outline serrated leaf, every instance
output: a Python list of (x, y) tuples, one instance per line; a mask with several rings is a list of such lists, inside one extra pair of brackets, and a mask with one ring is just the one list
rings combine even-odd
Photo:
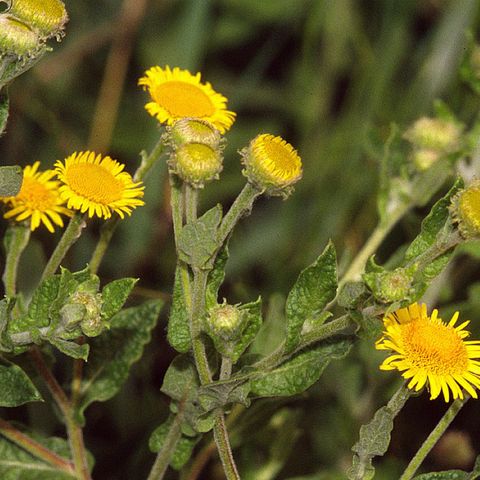
[(48, 338), (47, 340), (59, 350), (64, 354), (75, 359), (81, 359), (87, 361), (89, 353), (89, 348), (90, 348), (88, 344), (79, 344), (75, 342), (65, 340), (57, 338)]
[(25, 372), (18, 366), (4, 359), (0, 358), (0, 407), (15, 407), (29, 402), (38, 401), (43, 401), (42, 397)]
[(167, 340), (172, 347), (180, 353), (184, 353), (190, 350), (191, 346), (191, 341), (189, 323), (189, 313), (185, 298), (189, 293), (185, 292), (182, 277), (184, 275), (186, 280), (189, 274), (185, 267), (179, 264), (176, 269), (173, 289), (172, 304), (170, 310), (167, 332)]
[[(45, 462), (29, 453), (22, 448), (0, 436), (0, 478), (3, 480), (71, 480), (76, 478), (74, 474), (71, 475), (65, 472), (60, 471), (50, 464)], [(68, 460), (70, 456), (69, 446), (67, 441), (56, 437), (45, 439), (32, 434), (35, 440), (64, 459)], [(89, 464), (90, 468), (93, 464), (92, 455), (88, 455)]]
[(470, 475), (466, 472), (459, 470), (451, 470), (449, 471), (437, 472), (427, 473), (415, 476), (413, 480), (468, 480)]
[[(190, 458), (194, 448), (200, 439), (200, 436), (193, 437), (189, 437), (182, 435), (177, 443), (177, 444), (170, 461), (170, 466), (175, 469), (180, 470)], [(165, 440), (174, 420), (174, 419), (171, 415), (166, 421), (154, 430), (149, 439), (149, 447), (152, 452), (159, 452), (163, 447)]]
[(209, 274), (206, 291), (206, 308), (208, 310), (217, 305), (218, 299), (218, 292), (225, 276), (225, 268), (229, 255), (228, 246), (227, 241), (219, 251), (216, 257), (213, 268)]
[(13, 196), (17, 195), (21, 188), (23, 179), (23, 172), (20, 166), (0, 166), (0, 197), (6, 197)]
[(119, 312), (126, 301), (138, 279), (130, 278), (124, 278), (122, 279), (116, 280), (109, 283), (102, 289), (102, 298), (103, 302), (101, 311), (102, 317), (106, 320), (110, 319), (114, 315)]
[(415, 259), (423, 253), (434, 244), (438, 234), (444, 226), (449, 217), (449, 208), (452, 198), (464, 184), (459, 178), (445, 196), (435, 203), (427, 217), (423, 220), (420, 233), (413, 241), (406, 251), (405, 258), (408, 261)]
[(2, 92), (0, 88), (0, 137), (1, 137), (6, 128), (9, 112), (9, 98), (5, 88)]
[(277, 396), (289, 396), (301, 393), (307, 389), (317, 381), (331, 360), (344, 357), (348, 352), (352, 344), (352, 340), (348, 339), (342, 339), (334, 342), (322, 342), (321, 344), (309, 349), (303, 350), (292, 358), (273, 370), (253, 373), (251, 383), (251, 391), (254, 396), (264, 397)]
[(89, 361), (85, 365), (77, 413), (80, 422), (84, 422), (83, 412), (92, 403), (96, 401), (105, 401), (113, 397), (121, 388), (127, 378), (131, 366), (141, 357), (144, 347), (150, 340), (152, 330), (156, 324), (163, 302), (159, 300), (146, 302), (142, 305), (122, 310), (111, 319), (111, 329), (90, 341), (90, 350)]
[(337, 286), (336, 252), (333, 245), (330, 241), (323, 252), (314, 263), (301, 272), (297, 280), (289, 294), (286, 303), (286, 310), (287, 332), (285, 347), (285, 351), (288, 353), (294, 350), (300, 339), (302, 327), (307, 318), (320, 314), (327, 304), (335, 297)]
[(195, 267), (202, 268), (210, 265), (210, 261), (219, 246), (217, 236), (217, 229), (222, 218), (222, 209), (220, 205), (217, 205), (196, 220), (184, 226), (181, 231), (178, 239), (179, 259)]

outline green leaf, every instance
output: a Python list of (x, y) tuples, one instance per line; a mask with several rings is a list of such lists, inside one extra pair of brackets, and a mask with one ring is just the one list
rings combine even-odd
[(323, 252), (314, 263), (301, 272), (295, 284), (289, 294), (286, 303), (287, 334), (285, 346), (285, 350), (288, 354), (298, 345), (301, 335), (302, 328), (305, 321), (310, 317), (319, 315), (328, 303), (335, 297), (337, 285), (336, 253), (333, 245), (330, 241)]
[(116, 280), (109, 283), (103, 288), (102, 293), (103, 304), (101, 312), (102, 316), (105, 320), (109, 320), (114, 315), (119, 312), (130, 294), (138, 279), (130, 278), (124, 278), (122, 279)]
[(197, 388), (200, 384), (196, 368), (190, 357), (187, 355), (178, 355), (171, 363), (165, 374), (161, 390), (165, 394), (177, 401), (185, 401), (194, 397)]
[[(0, 137), (1, 137), (6, 128), (8, 118), (9, 110), (9, 98), (5, 88), (2, 92), (0, 88)], [(17, 194), (12, 194), (15, 195)]]
[(234, 403), (239, 403), (248, 407), (250, 403), (248, 396), (250, 392), (250, 385), (248, 381), (235, 382), (222, 383), (214, 383), (200, 387), (198, 394), (198, 399), (200, 404), (206, 413), (207, 412)]
[(256, 301), (240, 306), (240, 310), (244, 312), (247, 316), (246, 325), (238, 341), (234, 343), (230, 359), (235, 363), (255, 338), (262, 325), (262, 302), (260, 296)]
[(422, 474), (414, 477), (414, 480), (469, 480), (469, 473), (459, 470), (449, 470), (451, 471), (435, 472)]
[(11, 312), (15, 303), (14, 299), (5, 298), (0, 301), (0, 348), (6, 351), (12, 351), (13, 345), (7, 333), (6, 332), (8, 327), (11, 320)]
[(179, 259), (197, 268), (211, 267), (211, 259), (219, 246), (217, 236), (217, 229), (222, 218), (222, 209), (220, 205), (216, 205), (199, 218), (183, 227), (179, 235), (178, 243), (179, 255)]
[[(70, 475), (57, 469), (52, 465), (34, 456), (15, 444), (0, 436), (0, 478), (3, 480), (71, 480), (76, 478), (74, 474)], [(32, 434), (36, 441), (63, 458), (69, 460), (70, 456), (69, 446), (66, 440), (54, 437), (45, 439)], [(92, 455), (88, 455), (89, 464), (90, 468), (93, 464)]]
[(85, 361), (87, 361), (89, 353), (89, 348), (90, 348), (88, 344), (80, 344), (73, 342), (57, 338), (48, 338), (48, 341), (64, 354), (71, 357), (75, 359), (82, 359)]
[(189, 273), (185, 266), (178, 264), (175, 273), (175, 278), (174, 282), (172, 304), (170, 310), (167, 332), (167, 339), (171, 346), (180, 353), (184, 353), (190, 350), (191, 346), (191, 341), (189, 323), (189, 313), (185, 298), (190, 296), (190, 292), (184, 292), (184, 282), (189, 285)]
[(209, 274), (206, 291), (206, 308), (208, 310), (217, 305), (218, 299), (218, 292), (225, 276), (225, 268), (229, 255), (228, 246), (227, 241), (219, 251), (216, 257), (213, 268)]
[(0, 358), (0, 407), (15, 407), (29, 402), (38, 401), (43, 401), (42, 397), (25, 372), (18, 366), (4, 359)]
[(13, 196), (17, 195), (21, 188), (22, 183), (23, 179), (23, 174), (22, 170), (20, 166), (0, 166), (0, 197), (6, 197)]
[(146, 302), (142, 305), (122, 310), (111, 319), (111, 330), (91, 340), (89, 360), (85, 365), (77, 414), (80, 422), (84, 422), (83, 413), (90, 404), (96, 401), (105, 401), (113, 397), (120, 389), (127, 378), (131, 366), (141, 357), (144, 347), (150, 340), (152, 330), (156, 324), (163, 302), (157, 300)]
[(331, 360), (344, 357), (348, 352), (352, 344), (351, 339), (343, 339), (333, 342), (324, 342), (312, 348), (308, 349), (302, 351), (292, 358), (273, 370), (269, 371), (256, 372), (252, 374), (251, 387), (251, 391), (253, 395), (261, 397), (278, 396), (289, 396), (301, 393), (307, 389), (317, 381)]
[[(200, 439), (201, 436), (189, 437), (182, 435), (179, 440), (173, 453), (173, 455), (170, 461), (170, 466), (176, 470), (180, 470), (187, 462), (191, 456), (194, 448)], [(149, 439), (149, 447), (152, 452), (159, 452), (163, 446), (168, 433), (174, 421), (174, 417), (170, 416), (166, 421), (154, 430)]]

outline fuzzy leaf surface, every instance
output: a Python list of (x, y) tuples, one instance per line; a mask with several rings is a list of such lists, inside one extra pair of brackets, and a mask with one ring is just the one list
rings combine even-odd
[(251, 391), (254, 396), (262, 397), (279, 396), (289, 396), (301, 393), (307, 389), (317, 381), (331, 360), (344, 357), (348, 352), (352, 344), (352, 340), (348, 339), (341, 339), (333, 342), (324, 342), (314, 347), (300, 352), (292, 358), (271, 371), (257, 372), (252, 375), (251, 386)]
[(147, 302), (141, 305), (123, 310), (114, 316), (111, 320), (111, 329), (99, 336), (91, 339), (89, 361), (85, 364), (84, 373), (77, 413), (79, 419), (83, 424), (84, 420), (83, 412), (90, 404), (96, 401), (105, 401), (113, 397), (120, 389), (127, 378), (131, 366), (140, 359), (145, 346), (150, 340), (152, 330), (156, 324), (163, 302), (156, 300)]
[(219, 251), (216, 257), (213, 268), (209, 274), (206, 291), (206, 306), (207, 310), (217, 305), (218, 297), (218, 292), (222, 283), (223, 283), (225, 276), (225, 268), (229, 255), (228, 246), (226, 242), (223, 247)]
[(122, 278), (108, 283), (102, 290), (102, 295), (103, 303), (101, 311), (102, 317), (107, 320), (120, 311), (136, 283), (138, 279), (130, 278)]
[(336, 253), (333, 245), (330, 241), (323, 252), (314, 263), (301, 272), (288, 296), (286, 303), (287, 337), (286, 337), (285, 350), (287, 353), (293, 351), (300, 339), (302, 327), (305, 321), (310, 317), (320, 314), (327, 304), (335, 297), (337, 286), (337, 278)]
[(22, 170), (20, 166), (0, 166), (0, 197), (6, 197), (13, 196), (17, 195), (21, 188), (22, 183), (23, 179), (23, 174)]
[(183, 275), (187, 276), (188, 274), (181, 265), (177, 265), (175, 273), (172, 302), (170, 310), (167, 332), (167, 340), (172, 347), (180, 353), (184, 353), (190, 350), (191, 346), (191, 342), (189, 324), (189, 314), (187, 305), (185, 301), (186, 291), (185, 293), (182, 278)]
[(87, 361), (89, 353), (89, 348), (90, 348), (88, 344), (79, 344), (75, 342), (65, 340), (58, 338), (48, 338), (48, 341), (64, 354), (72, 358), (77, 359), (81, 359)]
[(1, 358), (0, 358), (0, 407), (15, 407), (26, 403), (43, 400), (40, 394), (25, 372), (18, 366)]

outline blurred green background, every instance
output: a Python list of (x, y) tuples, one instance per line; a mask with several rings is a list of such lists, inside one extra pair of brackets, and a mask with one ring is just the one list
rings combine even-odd
[[(314, 260), (331, 237), (337, 247), (341, 267), (358, 251), (375, 225), (379, 146), (387, 137), (392, 121), (404, 128), (420, 116), (432, 114), (434, 98), (442, 98), (467, 126), (478, 113), (480, 99), (462, 83), (457, 72), (465, 46), (465, 30), (478, 31), (480, 3), (475, 0), (107, 0), (101, 2), (65, 0), (70, 16), (65, 39), (34, 68), (10, 85), (11, 107), (8, 130), (0, 142), (0, 157), (3, 164), (30, 164), (39, 159), (45, 167), (77, 150), (94, 149), (126, 163), (132, 173), (138, 164), (140, 150), (151, 151), (160, 134), (158, 123), (143, 110), (148, 96), (136, 86), (138, 78), (152, 65), (171, 65), (198, 72), (229, 100), (228, 108), (237, 112), (237, 120), (227, 136), (225, 167), (220, 179), (202, 192), (202, 208), (221, 202), (226, 210), (244, 183), (237, 151), (259, 132), (283, 136), (298, 149), (304, 163), (304, 177), (289, 200), (260, 199), (249, 219), (243, 220), (233, 234), (227, 280), (222, 292), (231, 303), (255, 299), (260, 293), (269, 309), (270, 327), (253, 348), (261, 353), (263, 338), (281, 336), (281, 309), (284, 297), (301, 269)], [(281, 402), (261, 402), (231, 429), (242, 478), (259, 480), (300, 478), (315, 480), (343, 478), (351, 458), (349, 450), (358, 437), (358, 429), (397, 387), (398, 377), (377, 372), (380, 359), (369, 342), (363, 341), (347, 360), (331, 365), (318, 385), (301, 397)], [(164, 341), (165, 318), (162, 318), (144, 358), (137, 364), (125, 389), (112, 401), (92, 406), (87, 413), (86, 443), (97, 459), (93, 477), (104, 480), (144, 478), (154, 458), (147, 450), (148, 436), (167, 414), (166, 400), (159, 392), (164, 371), (175, 354)], [(147, 178), (146, 204), (119, 228), (99, 273), (105, 281), (128, 275), (141, 277), (134, 298), (170, 296), (175, 260), (164, 162), (160, 162)], [(388, 455), (378, 462), (378, 479), (395, 479), (445, 409), (443, 402), (429, 402), (427, 394), (411, 400), (399, 418)], [(464, 313), (480, 320), (479, 289), (467, 287), (479, 280), (477, 259), (459, 254), (439, 297), (445, 305), (462, 304)], [(27, 290), (37, 281), (46, 257), (56, 244), (48, 232), (37, 231), (23, 259), (20, 281)], [(425, 209), (410, 213), (391, 233), (378, 254), (380, 264), (417, 233)], [(453, 425), (462, 435), (453, 444), (472, 443), (478, 455), (480, 432), (478, 406), (471, 401)], [(100, 222), (94, 221), (67, 258), (70, 268), (84, 268), (97, 238)], [(31, 407), (28, 412), (37, 427), (52, 434), (52, 415), (46, 407)], [(214, 455), (199, 478), (223, 478)], [(442, 453), (429, 457), (426, 468), (442, 469), (449, 454)], [(469, 468), (473, 452), (460, 467)]]

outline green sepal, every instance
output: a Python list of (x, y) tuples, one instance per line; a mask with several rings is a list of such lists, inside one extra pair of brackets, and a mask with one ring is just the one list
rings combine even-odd
[(0, 166), (0, 197), (7, 197), (14, 196), (18, 194), (21, 188), (23, 180), (23, 172), (20, 166)]
[(134, 278), (123, 278), (111, 282), (104, 286), (102, 290), (102, 299), (103, 301), (101, 311), (102, 320), (107, 321), (120, 311), (138, 280)]
[(302, 328), (306, 320), (312, 317), (319, 315), (329, 302), (335, 298), (337, 287), (337, 277), (336, 254), (334, 246), (330, 241), (324, 251), (314, 263), (301, 272), (287, 298), (286, 305), (286, 325), (287, 331), (286, 335), (285, 348), (286, 353), (293, 351), (300, 341)]
[(90, 350), (89, 361), (85, 364), (79, 400), (76, 415), (79, 422), (84, 425), (84, 411), (92, 403), (96, 401), (105, 401), (117, 394), (126, 380), (131, 366), (140, 359), (144, 348), (151, 338), (151, 332), (156, 324), (163, 302), (159, 300), (145, 302), (138, 306), (125, 309), (115, 315), (111, 320), (111, 329), (103, 334), (90, 340)]
[(206, 291), (206, 309), (208, 310), (217, 305), (218, 299), (218, 292), (225, 277), (225, 268), (229, 255), (228, 244), (228, 240), (227, 240), (217, 254), (215, 260), (212, 270), (209, 273)]
[(218, 204), (194, 221), (184, 226), (180, 232), (178, 240), (178, 255), (179, 259), (192, 266), (198, 268), (211, 268), (213, 265), (213, 257), (219, 246), (217, 235), (217, 230), (222, 218), (222, 207)]
[(27, 403), (37, 401), (43, 401), (42, 397), (26, 373), (18, 366), (0, 357), (0, 407), (15, 407)]
[(190, 350), (191, 346), (191, 341), (189, 323), (189, 313), (187, 305), (185, 301), (186, 296), (191, 292), (185, 292), (182, 279), (182, 275), (189, 276), (187, 269), (181, 265), (177, 264), (174, 282), (172, 300), (167, 329), (167, 340), (172, 347), (180, 353), (184, 353)]
[[(200, 436), (190, 437), (182, 435), (178, 441), (169, 464), (174, 470), (180, 470), (187, 462), (190, 458), (194, 448), (200, 439)], [(168, 433), (174, 421), (174, 416), (170, 415), (168, 419), (153, 431), (149, 440), (149, 447), (151, 451), (155, 453), (161, 451)]]
[(314, 384), (319, 378), (331, 360), (342, 358), (347, 354), (352, 345), (352, 341), (349, 337), (332, 341), (325, 341), (314, 347), (306, 349), (300, 352), (293, 357), (274, 369), (256, 372), (252, 373), (251, 380), (251, 392), (253, 396), (262, 397), (289, 396), (301, 393)]
[(78, 343), (58, 338), (48, 338), (47, 340), (60, 351), (64, 354), (72, 358), (77, 359), (81, 359), (87, 361), (89, 353), (90, 348), (88, 344), (78, 344)]

